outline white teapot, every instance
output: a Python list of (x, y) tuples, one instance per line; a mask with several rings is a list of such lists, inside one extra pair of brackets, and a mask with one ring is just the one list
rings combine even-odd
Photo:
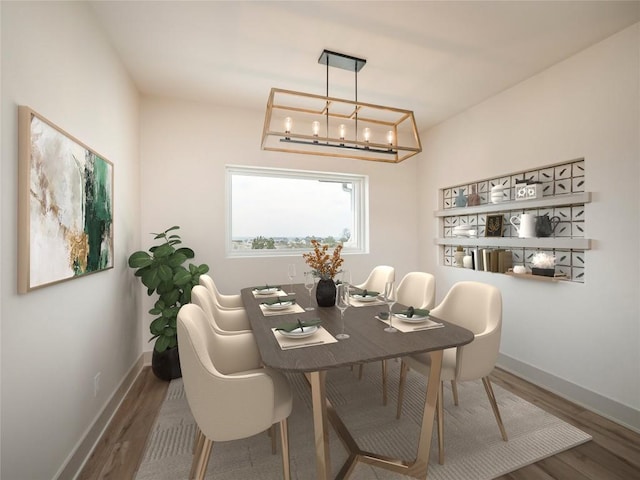
[(524, 213), (519, 216), (513, 216), (510, 218), (510, 222), (516, 230), (519, 238), (535, 238), (536, 236), (535, 228), (536, 224), (536, 215)]

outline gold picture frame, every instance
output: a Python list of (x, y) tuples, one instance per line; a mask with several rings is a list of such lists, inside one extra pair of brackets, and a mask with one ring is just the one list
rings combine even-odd
[(19, 127), (18, 208), (18, 293), (25, 293), (38, 288), (113, 268), (113, 164), (73, 137), (28, 107), (18, 106)]
[(503, 225), (504, 219), (503, 215), (487, 215), (485, 222), (485, 237), (502, 237), (503, 233)]

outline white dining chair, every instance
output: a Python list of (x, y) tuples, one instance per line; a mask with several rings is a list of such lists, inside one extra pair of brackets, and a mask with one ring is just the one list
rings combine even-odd
[(215, 298), (218, 304), (222, 308), (226, 309), (245, 308), (240, 294), (222, 294), (217, 287), (212, 277), (207, 274), (202, 274), (199, 279), (199, 283), (207, 288), (207, 289)]
[[(389, 282), (395, 282), (395, 270), (393, 266), (380, 265), (373, 268), (364, 282), (354, 286), (362, 290), (376, 291), (380, 293), (384, 292), (386, 283)], [(383, 385), (383, 404), (386, 405), (386, 361), (381, 362)], [(364, 364), (359, 364), (358, 379), (362, 379)]]
[(210, 320), (221, 333), (230, 333), (246, 331), (251, 331), (250, 323), (244, 308), (240, 309), (223, 309), (217, 303), (214, 296), (212, 296), (207, 288), (201, 285), (197, 285), (192, 288), (191, 295), (191, 302), (196, 304), (202, 308), (208, 316)]
[(391, 266), (380, 265), (373, 268), (364, 282), (358, 285), (354, 285), (355, 287), (363, 290), (365, 289), (382, 293), (387, 282), (395, 282), (395, 269)]
[(290, 470), (287, 420), (292, 410), (292, 393), (287, 379), (279, 372), (250, 362), (242, 353), (247, 347), (247, 335), (220, 335), (212, 327), (204, 311), (196, 304), (186, 304), (179, 310), (177, 325), (180, 356), (185, 393), (191, 411), (198, 427), (191, 470), (189, 479), (204, 480), (214, 442), (231, 441), (246, 438), (271, 429), (272, 425), (279, 424), (281, 436), (282, 460), (284, 479), (290, 480)]
[[(500, 342), (502, 321), (502, 298), (499, 289), (494, 286), (485, 283), (465, 281), (454, 284), (440, 304), (431, 311), (432, 316), (471, 330), (474, 334), (474, 341), (456, 349), (444, 350), (441, 371), (441, 379), (437, 404), (439, 459), (440, 464), (444, 464), (444, 435), (443, 382), (449, 380), (458, 382), (481, 379), (489, 400), (503, 440), (508, 441), (507, 436), (489, 378), (497, 360)], [(397, 419), (401, 415), (406, 378), (409, 368), (428, 377), (430, 370), (430, 354), (420, 354), (402, 358), (397, 409)], [(457, 395), (454, 395), (454, 404), (458, 404)]]

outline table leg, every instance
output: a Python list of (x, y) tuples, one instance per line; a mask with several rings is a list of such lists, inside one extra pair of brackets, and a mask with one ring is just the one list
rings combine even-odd
[(440, 386), (441, 370), (443, 354), (443, 350), (430, 352), (431, 359), (430, 374), (428, 378), (425, 403), (421, 431), (419, 439), (417, 455), (415, 462), (412, 469), (416, 478), (427, 478), (427, 474), (435, 414)]
[(329, 437), (325, 383), (326, 375), (326, 371), (320, 371), (307, 374), (311, 387), (313, 415), (316, 454), (317, 476), (318, 480), (329, 480), (331, 473), (331, 467), (329, 445)]

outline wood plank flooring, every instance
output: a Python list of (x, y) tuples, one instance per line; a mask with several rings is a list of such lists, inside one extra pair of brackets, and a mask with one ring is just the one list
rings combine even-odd
[[(503, 370), (496, 369), (491, 376), (493, 382), (573, 425), (592, 435), (592, 441), (502, 476), (497, 480), (640, 480), (640, 435), (585, 409), (529, 383)], [(147, 366), (139, 376), (79, 476), (77, 480), (126, 480), (134, 478), (144, 451), (145, 443), (167, 391), (168, 383), (157, 379)]]

